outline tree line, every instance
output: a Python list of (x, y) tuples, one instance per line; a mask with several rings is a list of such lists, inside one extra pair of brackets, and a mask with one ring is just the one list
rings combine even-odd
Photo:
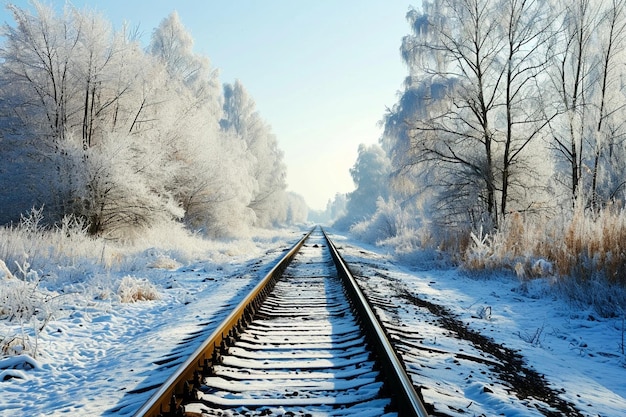
[[(374, 170), (354, 179), (358, 189), (348, 197), (359, 198), (361, 184), (370, 178), (389, 187), (390, 197), (383, 192), (368, 198), (384, 197), (447, 230), (498, 229), (511, 213), (540, 217), (571, 214), (576, 206), (595, 214), (608, 206), (622, 206), (626, 196), (626, 54), (626, 2), (622, 0), (424, 0), (420, 9), (410, 8), (406, 16), (412, 32), (402, 39), (400, 54), (409, 71), (397, 103), (384, 114), (381, 147), (388, 160), (379, 162)], [(355, 174), (363, 161), (361, 152), (354, 169)], [(348, 217), (354, 220), (364, 219), (363, 214), (355, 218), (348, 209)], [(390, 170), (383, 180), (378, 173), (384, 169)]]
[(260, 117), (253, 100), (240, 82), (220, 85), (218, 71), (207, 58), (193, 52), (193, 40), (174, 11), (153, 30), (148, 47), (142, 47), (137, 32), (126, 26), (117, 31), (102, 15), (66, 5), (61, 13), (38, 2), (32, 2), (32, 11), (9, 5), (15, 23), (3, 25), (0, 52), (0, 223), (10, 223), (31, 208), (43, 206), (49, 222), (53, 223), (71, 215), (85, 222), (91, 234), (112, 237), (125, 236), (162, 222), (179, 221), (210, 236), (237, 234), (253, 226), (266, 227), (306, 219), (306, 205), (300, 197), (286, 192), (286, 171), (282, 153), (269, 125)]
[(616, 201), (623, 202), (626, 195), (624, 176), (626, 165), (625, 126), (626, 114), (625, 76), (626, 4), (623, 0), (552, 0), (435, 0), (422, 2), (421, 10), (411, 9), (407, 15), (412, 33), (403, 39), (400, 53), (410, 72), (399, 101), (385, 116), (385, 133), (382, 145), (391, 161), (397, 195), (405, 199), (425, 194), (434, 203), (430, 210), (438, 221), (452, 225), (485, 224), (496, 228), (512, 212), (533, 214), (550, 212), (579, 204), (591, 210), (597, 210)]

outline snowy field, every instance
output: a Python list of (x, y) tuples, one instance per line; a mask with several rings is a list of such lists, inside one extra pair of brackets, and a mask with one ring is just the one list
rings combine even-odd
[[(54, 280), (41, 279), (38, 289), (44, 296), (46, 306), (55, 305), (55, 315), (46, 323), (0, 321), (0, 336), (27, 339), (36, 356), (16, 355), (0, 360), (0, 416), (131, 415), (149, 396), (152, 388), (163, 382), (186, 354), (190, 353), (252, 286), (269, 270), (285, 249), (298, 240), (303, 232), (293, 231), (253, 240), (238, 248), (241, 242), (219, 245), (203, 260), (181, 264), (172, 253), (157, 255), (148, 251), (133, 263), (133, 269), (102, 275), (93, 271), (82, 271), (85, 280), (62, 280), (67, 273), (57, 274)], [(408, 294), (445, 308), (470, 329), (521, 355), (527, 368), (534, 369), (565, 402), (573, 404), (583, 416), (626, 416), (626, 357), (623, 352), (624, 322), (620, 319), (603, 319), (590, 310), (581, 310), (555, 295), (546, 281), (535, 281), (523, 287), (513, 275), (482, 277), (470, 276), (458, 270), (399, 265), (379, 248), (357, 246), (355, 242), (336, 235), (336, 244), (369, 293), (387, 301), (387, 307), (377, 308), (385, 321), (398, 328), (419, 329), (419, 339), (414, 350), (404, 352), (411, 375), (422, 388), (423, 396), (437, 411), (453, 415), (477, 415), (538, 416), (550, 413), (550, 405), (537, 398), (519, 399), (487, 364), (499, 362), (475, 345), (437, 326), (437, 317), (424, 320), (424, 313), (410, 301)], [(156, 299), (123, 303), (124, 285), (156, 292)], [(6, 288), (16, 283), (4, 277), (2, 285)], [(460, 348), (465, 356), (458, 358)]]

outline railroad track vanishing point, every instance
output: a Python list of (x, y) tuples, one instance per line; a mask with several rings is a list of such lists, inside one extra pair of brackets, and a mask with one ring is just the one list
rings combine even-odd
[(364, 296), (334, 246), (321, 229), (316, 228), (299, 241), (195, 352), (176, 371), (134, 415), (150, 417), (189, 416), (288, 415), (295, 416), (428, 416), (427, 411)]

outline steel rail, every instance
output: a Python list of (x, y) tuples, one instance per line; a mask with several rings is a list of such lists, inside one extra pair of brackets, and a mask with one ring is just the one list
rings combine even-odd
[(383, 364), (382, 371), (387, 383), (391, 385), (389, 392), (394, 396), (399, 416), (428, 417), (428, 413), (421, 398), (416, 391), (411, 380), (407, 374), (403, 365), (396, 353), (383, 327), (368, 302), (366, 298), (339, 252), (324, 230), (322, 230), (329, 247), (338, 272), (344, 281), (350, 297), (355, 304), (354, 307), (363, 319), (362, 323), (366, 328), (367, 335), (377, 353), (379, 359)]
[[(183, 415), (180, 406), (184, 399), (188, 399), (194, 389), (189, 384), (194, 384), (200, 379), (200, 372), (213, 364), (214, 355), (233, 338), (233, 330), (246, 326), (272, 289), (277, 280), (311, 234), (315, 228), (306, 234), (272, 269), (239, 304), (201, 346), (182, 364), (175, 371), (134, 415), (136, 417), (155, 417)], [(381, 366), (380, 371), (384, 379), (387, 391), (392, 397), (399, 416), (427, 417), (428, 413), (390, 342), (382, 326), (339, 252), (326, 233), (322, 230), (337, 270), (343, 282), (354, 309), (360, 317), (367, 338)]]
[(183, 363), (175, 371), (134, 415), (136, 417), (156, 417), (164, 415), (176, 415), (180, 401), (189, 394), (189, 381), (196, 381), (198, 369), (202, 369), (205, 364), (212, 359), (214, 353), (226, 339), (230, 337), (231, 330), (235, 328), (244, 320), (246, 315), (253, 313), (263, 301), (273, 286), (275, 282), (302, 246), (314, 229), (312, 229), (286, 254), (239, 304), (233, 311), (197, 350)]

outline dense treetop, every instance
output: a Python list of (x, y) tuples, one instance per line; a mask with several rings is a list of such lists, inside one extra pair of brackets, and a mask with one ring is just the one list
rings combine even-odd
[(44, 207), (47, 220), (55, 222), (66, 216), (75, 216), (86, 221), (92, 234), (111, 236), (131, 235), (160, 222), (182, 221), (195, 230), (201, 230), (209, 236), (237, 234), (252, 226), (266, 227), (305, 219), (306, 211), (303, 201), (286, 192), (284, 158), (270, 127), (257, 113), (254, 102), (240, 83), (220, 85), (217, 71), (206, 57), (194, 53), (192, 39), (175, 12), (166, 17), (154, 31), (149, 45), (143, 48), (126, 27), (116, 32), (107, 20), (95, 13), (66, 6), (61, 14), (38, 2), (33, 2), (32, 11), (10, 6), (15, 22), (3, 27), (0, 52), (0, 150), (4, 161), (0, 167), (0, 223), (9, 223), (33, 207)]

